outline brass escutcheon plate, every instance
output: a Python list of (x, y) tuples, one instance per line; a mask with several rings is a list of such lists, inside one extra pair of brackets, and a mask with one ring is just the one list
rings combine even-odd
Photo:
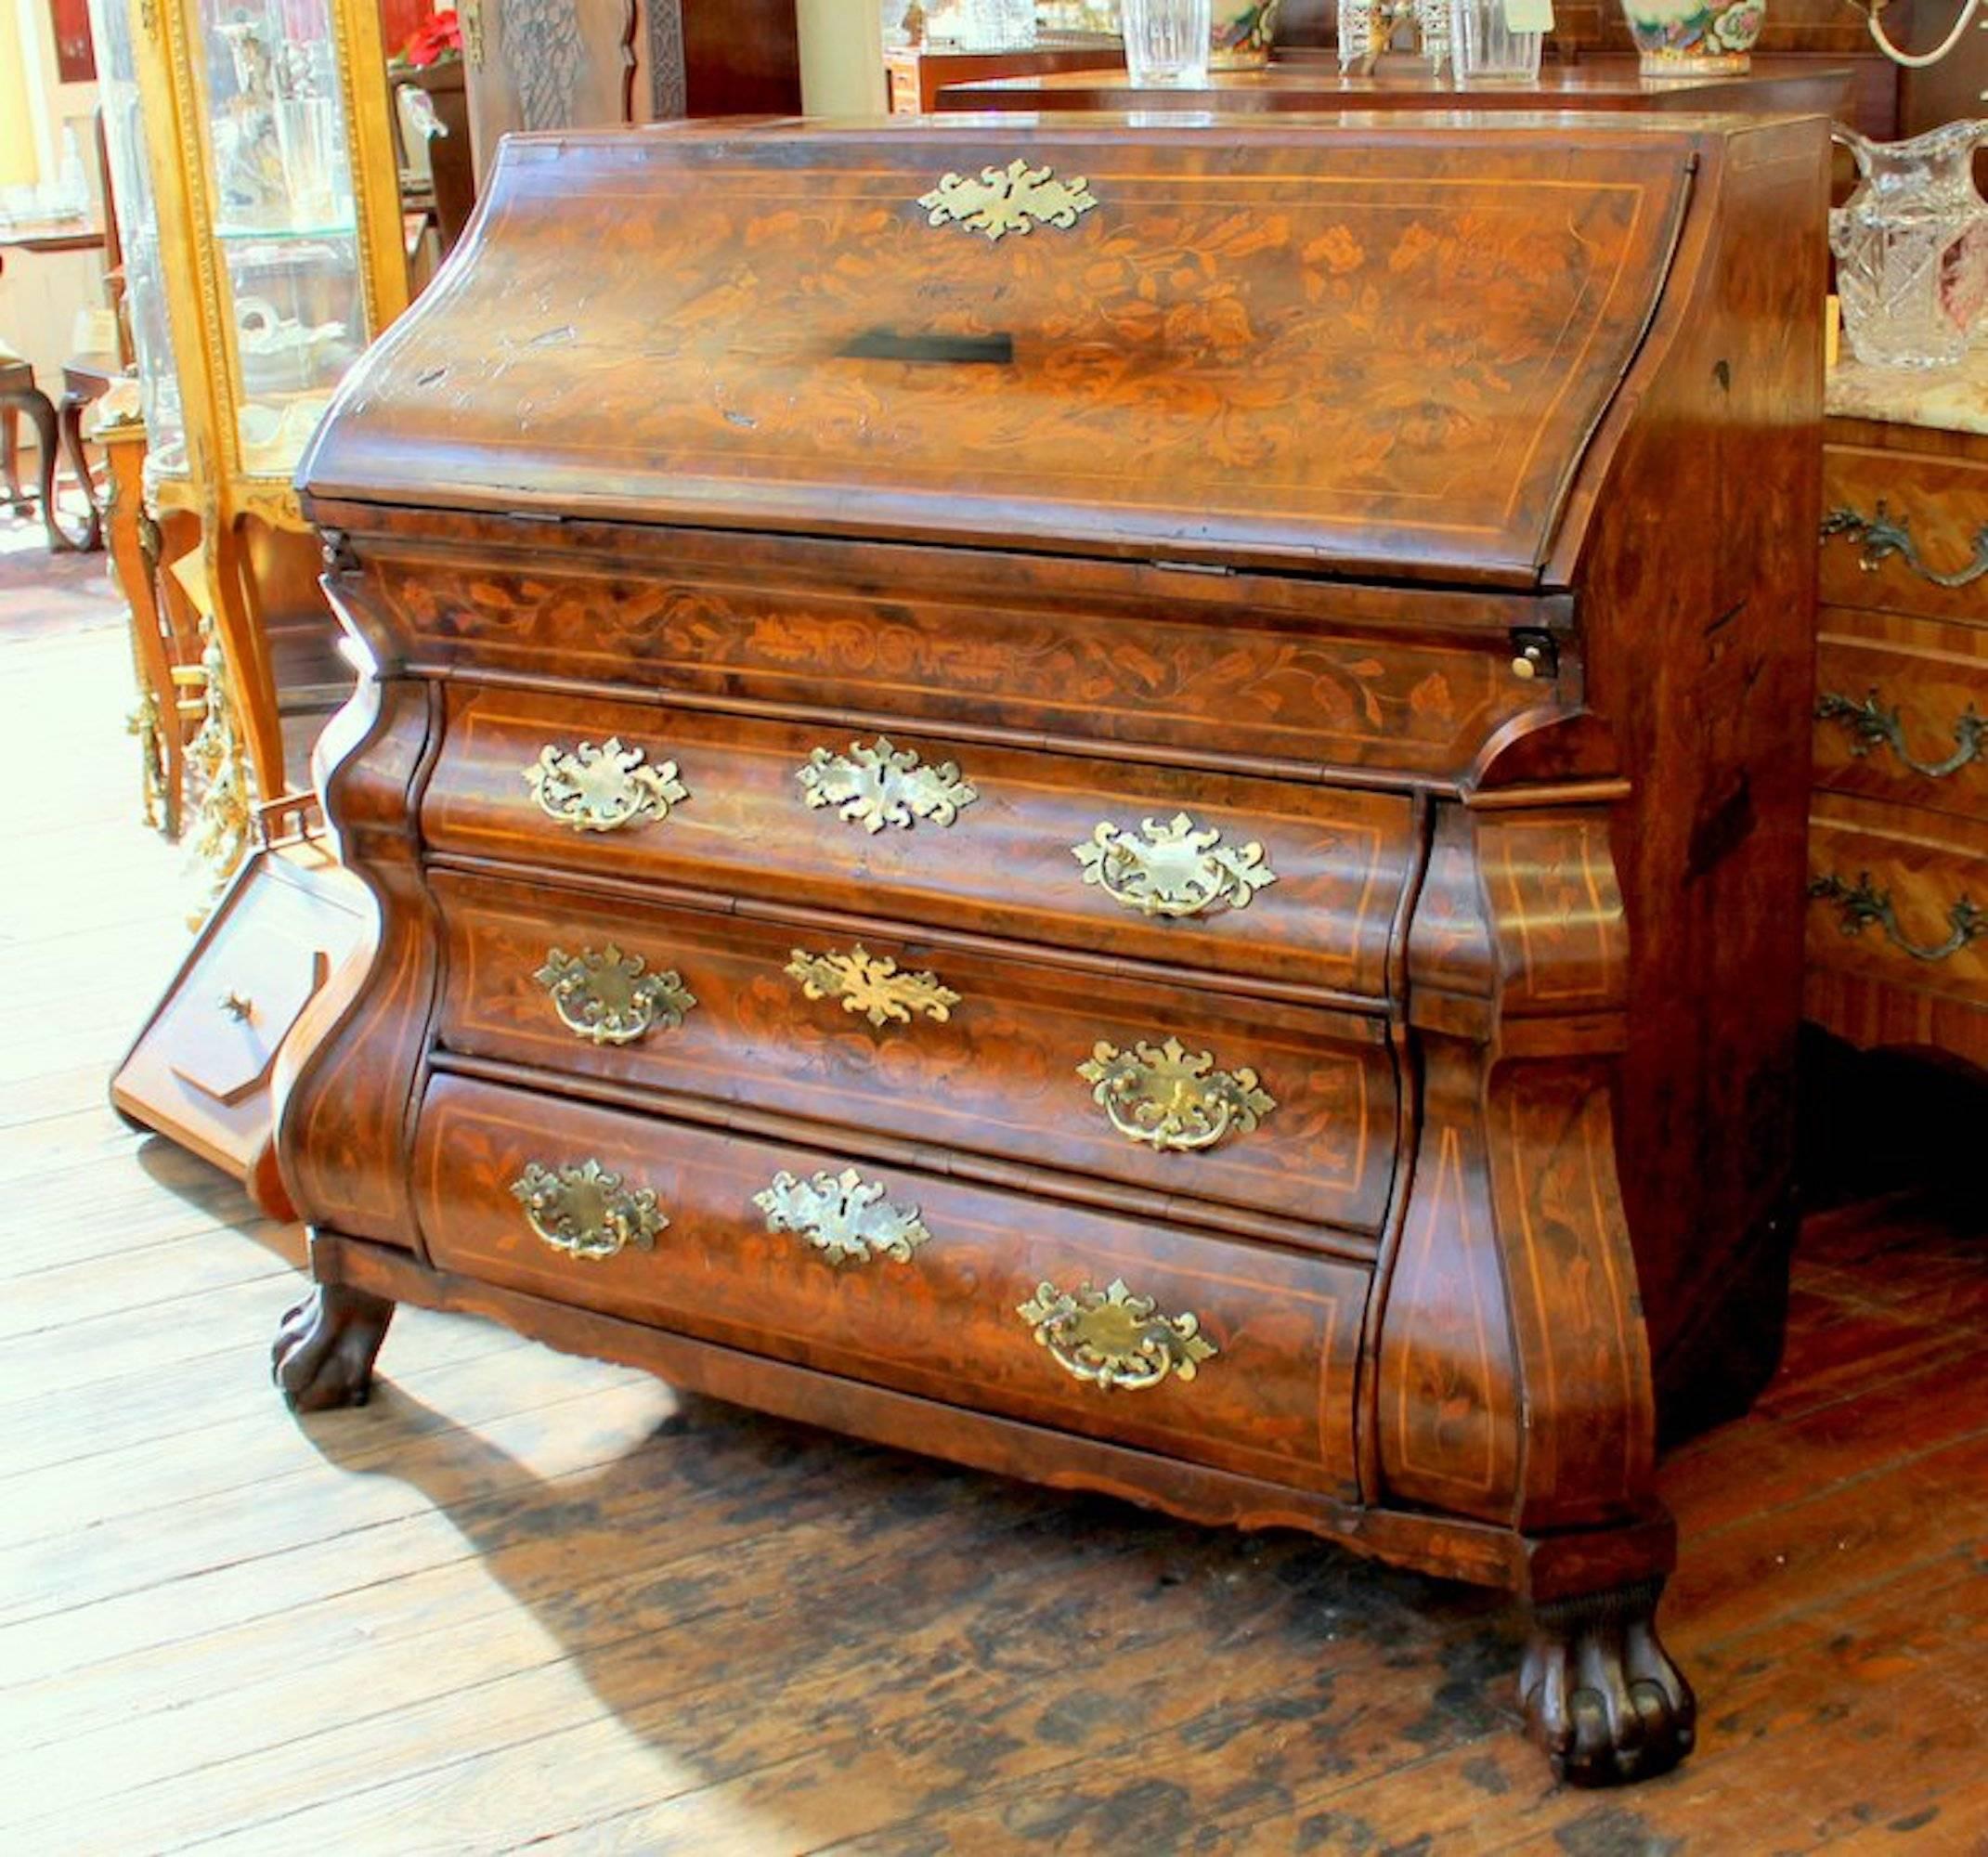
[(872, 955), (858, 942), (847, 952), (830, 951), (817, 954), (795, 948), (784, 971), (800, 984), (804, 996), (812, 1000), (838, 999), (846, 1011), (864, 1015), (873, 1027), (907, 1022), (916, 1013), (942, 1023), (949, 1019), (952, 1007), (960, 1004), (960, 995), (942, 984), (932, 972), (903, 972), (891, 957)]
[(916, 1207), (891, 1204), (881, 1183), (865, 1182), (853, 1167), (835, 1175), (822, 1170), (804, 1181), (784, 1170), (753, 1199), (773, 1232), (796, 1232), (834, 1264), (866, 1262), (877, 1253), (904, 1263), (931, 1238)]
[(953, 760), (928, 766), (914, 750), (896, 748), (887, 736), (867, 747), (853, 742), (846, 755), (817, 747), (796, 774), (810, 808), (837, 807), (843, 821), (859, 825), (873, 835), (889, 825), (909, 830), (916, 819), (949, 826), (979, 795)]
[(1019, 156), (1004, 166), (987, 165), (972, 177), (949, 172), (916, 202), (927, 210), (929, 225), (957, 224), (995, 242), (1010, 232), (1028, 235), (1038, 224), (1067, 230), (1099, 204), (1082, 175), (1059, 180), (1048, 165), (1033, 169)]

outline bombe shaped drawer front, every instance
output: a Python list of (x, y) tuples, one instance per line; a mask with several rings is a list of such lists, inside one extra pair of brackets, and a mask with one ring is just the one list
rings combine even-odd
[(976, 947), (593, 899), (435, 872), (448, 950), (440, 1035), (448, 1048), (842, 1126), (895, 1140), (939, 1144), (999, 1163), (1070, 1170), (1109, 1201), (1116, 1184), (1183, 1201), (1183, 1216), (1222, 1220), (1231, 1204), (1353, 1233), (1378, 1231), (1389, 1200), (1398, 1102), (1385, 1020), (1155, 982), (1098, 969), (1009, 959)]
[(753, 1140), (449, 1077), (430, 1085), (413, 1153), (416, 1202), (435, 1265), (448, 1271), (872, 1383), (1335, 1495), (1352, 1494), (1354, 1379), (1368, 1271), (1332, 1260), (1231, 1242), (895, 1168), (852, 1162), (837, 1151)]
[(510, 861), (732, 897), (771, 899), (1184, 966), (1263, 975), (1364, 1001), (1386, 998), (1391, 927), (1416, 853), (1406, 797), (1242, 778), (1207, 771), (999, 749), (911, 734), (852, 740), (846, 730), (496, 688), (451, 690), (447, 740), (423, 805), (422, 831), (433, 852)]

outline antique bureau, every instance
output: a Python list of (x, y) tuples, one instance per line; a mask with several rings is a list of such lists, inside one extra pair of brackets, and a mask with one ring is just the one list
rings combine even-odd
[(353, 374), (302, 468), (336, 608), (376, 663), (324, 757), (327, 809), (381, 916), (370, 970), (317, 1003), (280, 1068), (279, 1149), (319, 1286), (279, 1332), (278, 1378), (300, 1409), (360, 1400), (394, 1302), (480, 1310), (561, 1346), (647, 1365), (690, 1388), (1025, 1477), (1115, 1492), (1200, 1520), (1296, 1526), (1433, 1573), (1507, 1586), (1532, 1609), (1520, 1699), (1558, 1772), (1592, 1782), (1657, 1772), (1690, 1746), (1693, 1702), (1652, 1628), (1674, 1534), (1651, 1488), (1656, 1440), (1743, 1406), (1774, 1362), (1785, 1289), (1818, 491), (1826, 139), (1820, 120), (1394, 119), (1151, 127), (1104, 120), (738, 126), (514, 140), (451, 267)]

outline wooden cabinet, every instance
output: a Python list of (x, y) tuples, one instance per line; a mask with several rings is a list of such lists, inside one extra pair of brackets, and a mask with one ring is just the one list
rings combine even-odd
[(1979, 354), (1960, 374), (1943, 379), (1843, 365), (1833, 378), (1826, 441), (1811, 854), (1808, 1011), (1814, 1021), (1858, 1046), (1932, 1050), (1988, 1069), (1988, 358)]
[(1132, 129), (1070, 119), (515, 138), (453, 279), (373, 354), (303, 467), (335, 604), (377, 667), (324, 791), (346, 856), (381, 903), (378, 954), (344, 1011), (300, 1043), (280, 1113), (284, 1177), (311, 1224), (316, 1294), (283, 1329), (279, 1377), (301, 1408), (358, 1398), (395, 1301), (479, 1308), (538, 1336), (854, 1433), (1215, 1521), (1299, 1526), (1430, 1572), (1505, 1585), (1535, 1609), (1520, 1699), (1558, 1772), (1592, 1782), (1656, 1773), (1689, 1748), (1693, 1704), (1649, 1623), (1673, 1546), (1651, 1478), (1657, 1438), (1740, 1408), (1774, 1366), (1785, 1293), (1819, 456), (1826, 133), (1822, 121), (1268, 123)]
[(634, 124), (685, 116), (788, 115), (800, 108), (799, 50), (795, 0), (464, 0), (462, 11), (470, 130), (477, 174), (487, 175), (502, 136), (513, 132)]
[[(183, 556), (170, 598), (188, 597), (218, 638), (247, 775), (266, 799), (286, 793), (282, 714), (335, 709), (352, 682), (315, 580), (318, 555), (291, 486), (297, 457), (347, 366), (409, 301), (379, 11), (370, 0), (315, 0), (241, 6), (231, 0), (97, 0), (93, 14), (103, 94), (102, 106), (147, 435), (146, 500), (160, 519), (165, 564)], [(222, 787), (240, 796), (245, 773), (231, 767)]]

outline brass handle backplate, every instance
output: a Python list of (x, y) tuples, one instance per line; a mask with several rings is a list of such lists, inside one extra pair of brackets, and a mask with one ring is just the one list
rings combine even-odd
[(896, 748), (888, 737), (880, 737), (869, 747), (854, 742), (846, 755), (817, 747), (797, 773), (808, 807), (835, 807), (842, 819), (876, 835), (887, 825), (908, 829), (920, 818), (944, 827), (955, 822), (961, 811), (980, 796), (953, 761), (927, 766), (915, 750)]
[(1071, 849), (1084, 870), (1084, 882), (1099, 886), (1121, 905), (1146, 916), (1189, 916), (1219, 907), (1245, 908), (1255, 891), (1277, 880), (1258, 843), (1223, 847), (1219, 828), (1199, 828), (1187, 813), (1176, 814), (1170, 822), (1145, 819), (1138, 837), (1108, 821), (1098, 824), (1090, 839)]
[(602, 952), (587, 949), (573, 956), (553, 946), (534, 977), (547, 990), (560, 1019), (571, 1032), (597, 1045), (625, 1045), (636, 1042), (659, 1024), (667, 1028), (678, 1027), (697, 1002), (674, 971), (646, 972), (643, 956), (623, 954), (612, 941)]
[(1218, 1352), (1202, 1334), (1196, 1315), (1159, 1316), (1153, 1298), (1133, 1295), (1121, 1279), (1100, 1292), (1086, 1282), (1072, 1293), (1046, 1281), (1016, 1313), (1033, 1329), (1036, 1341), (1074, 1378), (1105, 1389), (1141, 1390), (1157, 1385), (1171, 1374), (1184, 1382), (1194, 1380), (1200, 1364)]
[(903, 1263), (930, 1238), (916, 1206), (898, 1206), (887, 1200), (883, 1185), (865, 1181), (851, 1167), (838, 1175), (819, 1171), (805, 1181), (784, 1170), (753, 1201), (765, 1214), (769, 1231), (798, 1233), (833, 1263), (865, 1262), (877, 1252)]
[(1976, 530), (1970, 562), (1957, 572), (1948, 573), (1930, 568), (1919, 555), (1915, 539), (1909, 531), (1909, 516), (1891, 517), (1885, 500), (1878, 500), (1869, 518), (1849, 507), (1833, 508), (1825, 517), (1821, 532), (1825, 540), (1839, 534), (1861, 545), (1859, 566), (1863, 572), (1877, 573), (1886, 559), (1896, 554), (1911, 572), (1932, 585), (1948, 590), (1962, 589), (1988, 573), (1988, 524)]
[(1092, 1098), (1103, 1107), (1114, 1129), (1131, 1140), (1161, 1149), (1187, 1151), (1211, 1148), (1231, 1131), (1247, 1134), (1276, 1108), (1276, 1100), (1261, 1088), (1254, 1070), (1241, 1067), (1233, 1072), (1215, 1070), (1212, 1053), (1189, 1054), (1176, 1037), (1157, 1048), (1142, 1041), (1127, 1052), (1099, 1041), (1091, 1058), (1078, 1067), (1078, 1074), (1093, 1084)]
[(620, 1175), (605, 1169), (591, 1157), (577, 1165), (552, 1169), (532, 1162), (510, 1188), (519, 1201), (534, 1233), (554, 1250), (579, 1259), (601, 1260), (612, 1257), (630, 1245), (651, 1251), (656, 1236), (669, 1224), (657, 1207), (656, 1195), (648, 1188), (627, 1188)]
[(1899, 924), (1890, 892), (1877, 888), (1865, 871), (1852, 885), (1834, 873), (1811, 879), (1809, 897), (1836, 903), (1839, 911), (1839, 931), (1847, 937), (1858, 937), (1868, 925), (1877, 924), (1890, 942), (1913, 959), (1930, 965), (1947, 959), (1978, 940), (1988, 937), (1988, 911), (1963, 895), (1948, 909), (1949, 934), (1942, 943), (1921, 944), (1908, 937)]
[(839, 999), (846, 1011), (864, 1014), (876, 1028), (890, 1022), (906, 1022), (917, 1012), (940, 1022), (946, 1021), (961, 996), (942, 984), (932, 972), (903, 972), (890, 957), (872, 955), (858, 942), (846, 953), (832, 951), (818, 955), (795, 948), (785, 971), (800, 984), (804, 995), (811, 1000)]
[(571, 751), (550, 744), (523, 773), (538, 805), (549, 817), (578, 831), (607, 832), (649, 820), (666, 821), (673, 805), (690, 798), (674, 760), (649, 766), (642, 747), (625, 747), (617, 736), (600, 746), (586, 741)]
[(1888, 746), (1898, 760), (1911, 771), (1931, 780), (1949, 777), (1978, 759), (1988, 747), (1988, 721), (1969, 705), (1954, 724), (1952, 734), (1957, 746), (1953, 753), (1938, 762), (1924, 761), (1912, 755), (1906, 744), (1899, 708), (1885, 708), (1875, 687), (1861, 705), (1838, 693), (1826, 693), (1817, 700), (1816, 720), (1839, 723), (1852, 734), (1851, 753), (1860, 759), (1880, 746)]

